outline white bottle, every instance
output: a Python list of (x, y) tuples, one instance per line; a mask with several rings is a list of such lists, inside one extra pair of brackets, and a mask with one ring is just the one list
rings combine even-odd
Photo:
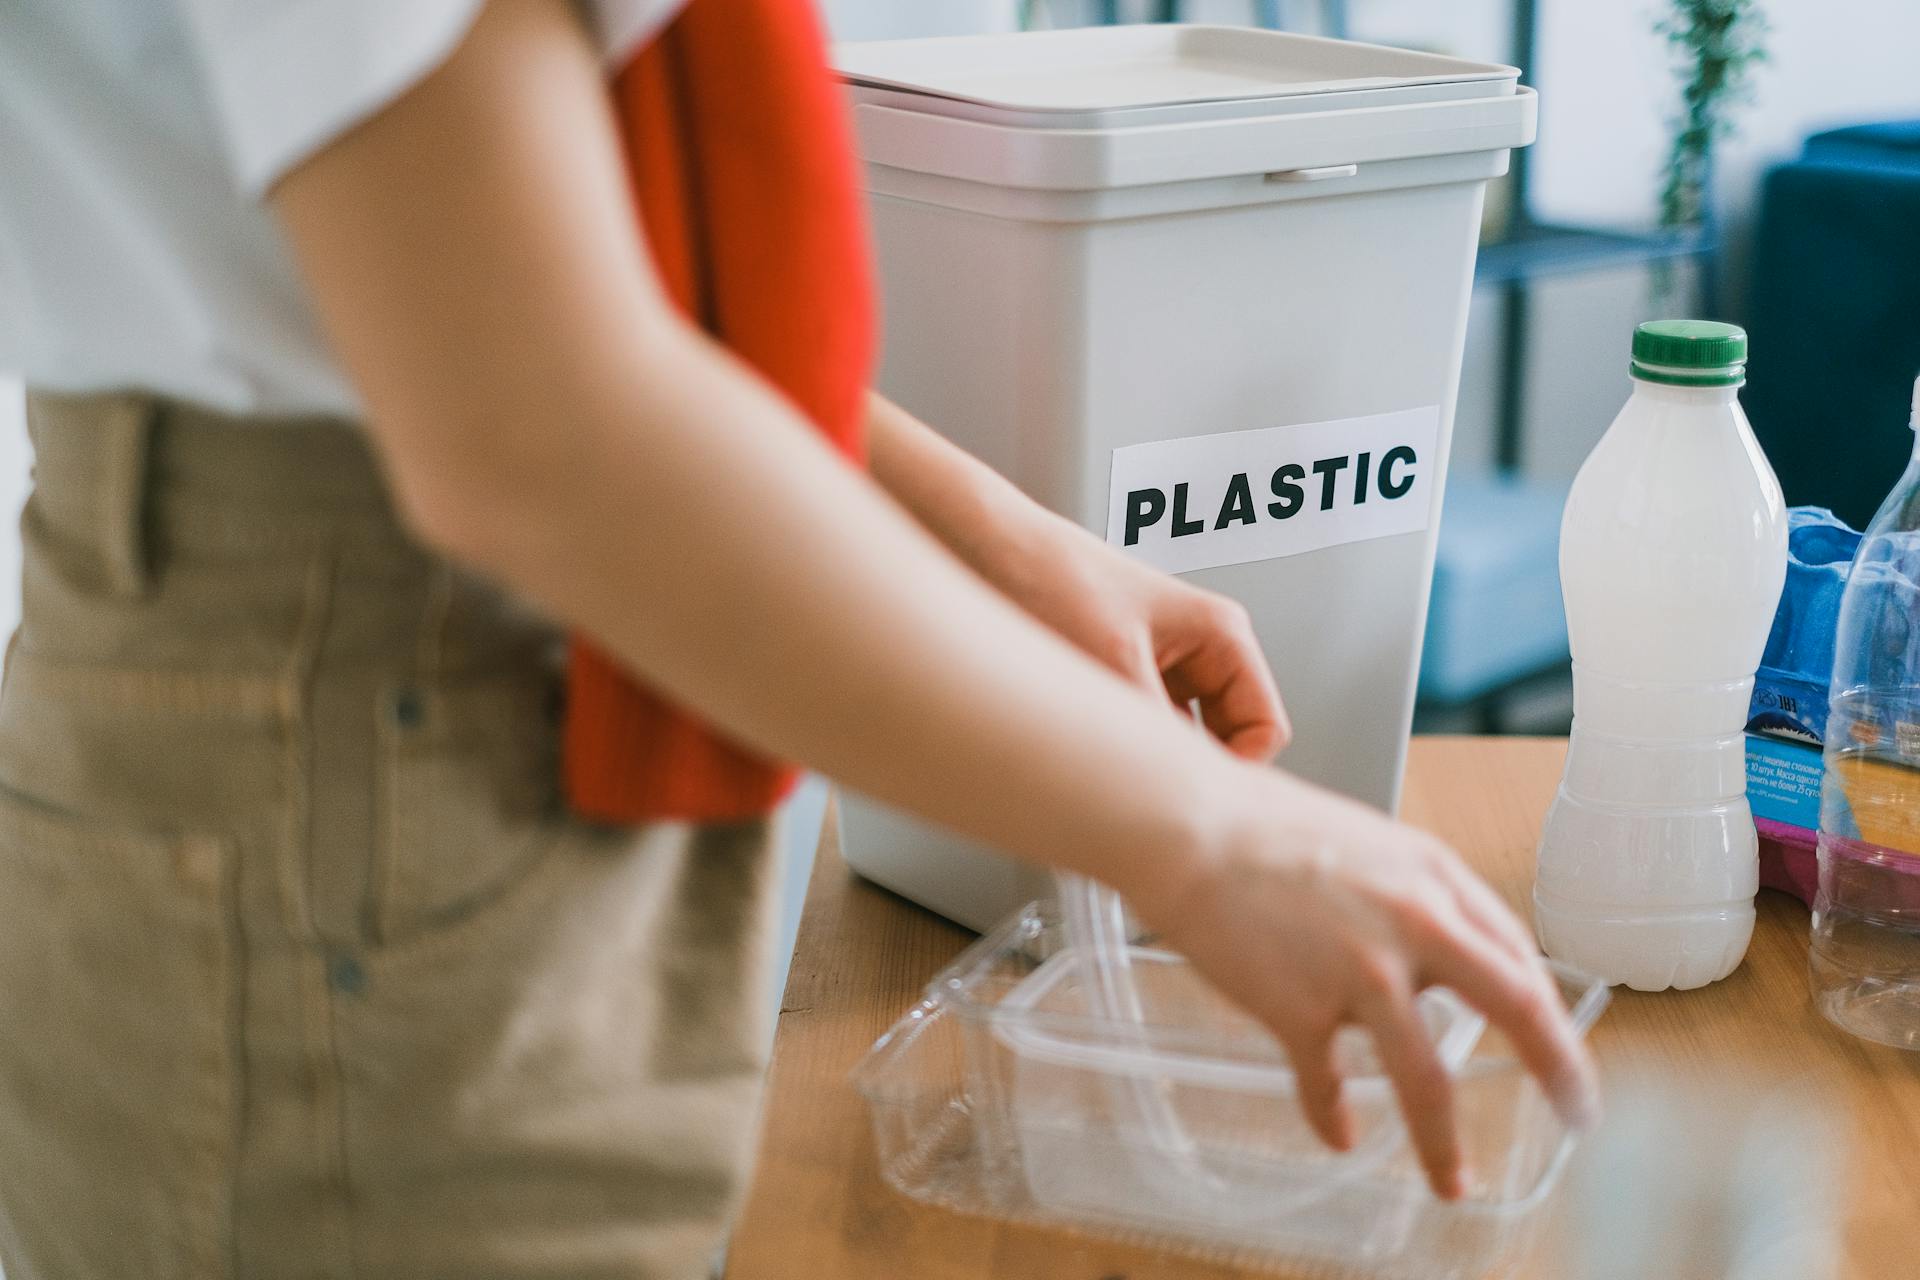
[(1563, 518), (1560, 564), (1574, 665), (1575, 718), (1565, 773), (1542, 835), (1534, 894), (1536, 927), (1547, 954), (1611, 982), (1643, 990), (1698, 987), (1729, 975), (1742, 959), (1753, 927), (1758, 844), (1745, 793), (1744, 733), (1752, 682), (1785, 579), (1787, 525), (1781, 491), (1736, 399), (1745, 374), (1746, 336), (1735, 326), (1696, 321), (1661, 321), (1640, 326), (1633, 339), (1633, 395), (1578, 473)]

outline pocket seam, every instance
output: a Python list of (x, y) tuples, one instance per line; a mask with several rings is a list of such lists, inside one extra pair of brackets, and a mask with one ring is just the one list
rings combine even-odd
[[(468, 689), (487, 689), (487, 677), (389, 685), (378, 693), (376, 745), (377, 806), (374, 895), (368, 914), (373, 946), (380, 949), (412, 947), (484, 920), (530, 885), (552, 861), (568, 825), (563, 811), (549, 803), (512, 840), (513, 850), (484, 882), (441, 903), (419, 905), (433, 895), (421, 888), (421, 875), (409, 870), (409, 850), (426, 842), (405, 810), (409, 800), (403, 793), (403, 769), (409, 749), (418, 745), (449, 742), (444, 721), (451, 694)], [(397, 727), (390, 712), (403, 689), (409, 689), (425, 699), (427, 719), (421, 727)], [(506, 704), (524, 696), (537, 706), (541, 689), (537, 681), (520, 689), (518, 678), (501, 681)]]
[(230, 842), (216, 835), (163, 830), (140, 830), (96, 821), (45, 802), (0, 782), (0, 856), (23, 862), (42, 864), (99, 850), (158, 860), (169, 857), (176, 880), (217, 894), (225, 878)]

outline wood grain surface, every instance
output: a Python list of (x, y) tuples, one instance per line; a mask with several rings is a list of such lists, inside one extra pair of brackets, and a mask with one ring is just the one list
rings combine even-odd
[[(728, 1280), (1119, 1280), (1221, 1280), (1240, 1271), (1069, 1233), (949, 1213), (908, 1201), (880, 1181), (864, 1106), (846, 1076), (876, 1038), (917, 998), (928, 979), (970, 941), (972, 935), (850, 874), (841, 861), (831, 819), (813, 876), (776, 1038), (759, 1167), (728, 1255)], [(1593, 1043), (1609, 1085), (1641, 1075), (1712, 1097), (1768, 1096), (1830, 1108), (1847, 1143), (1843, 1275), (1848, 1280), (1913, 1280), (1920, 1275), (1920, 1057), (1859, 1042), (1832, 1029), (1808, 1003), (1805, 975), (1807, 910), (1786, 895), (1766, 891), (1748, 959), (1730, 979), (1697, 992), (1644, 995), (1622, 989), (1594, 1032)], [(1518, 909), (1525, 900), (1537, 835), (1564, 757), (1561, 740), (1437, 738), (1414, 740), (1402, 814), (1456, 846)]]

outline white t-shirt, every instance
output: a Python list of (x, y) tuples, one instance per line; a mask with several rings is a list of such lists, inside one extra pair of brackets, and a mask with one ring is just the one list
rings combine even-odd
[[(262, 193), (291, 166), (404, 92), (450, 55), (485, 0), (0, 0), (0, 371), (53, 390), (146, 389), (236, 412), (355, 414), (358, 400), (332, 357)], [(666, 21), (684, 0), (591, 0), (585, 7), (607, 59), (621, 59)]]

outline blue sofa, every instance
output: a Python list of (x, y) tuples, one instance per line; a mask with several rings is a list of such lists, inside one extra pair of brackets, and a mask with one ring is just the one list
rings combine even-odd
[(1826, 507), (1855, 528), (1863, 527), (1901, 473), (1914, 444), (1907, 428), (1911, 390), (1920, 366), (1920, 120), (1835, 129), (1808, 138), (1801, 157), (1773, 168), (1764, 181), (1756, 230), (1748, 321), (1753, 359), (1743, 403), (1780, 480), (1788, 504)]

